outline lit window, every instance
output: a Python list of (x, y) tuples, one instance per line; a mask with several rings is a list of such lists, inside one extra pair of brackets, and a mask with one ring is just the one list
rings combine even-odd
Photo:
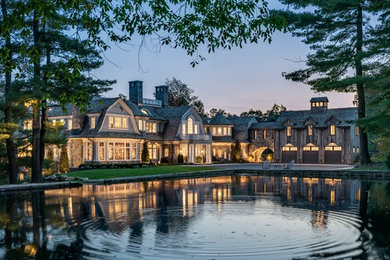
[(356, 149), (357, 148), (353, 147), (353, 153), (356, 153)]
[(96, 120), (95, 117), (91, 117), (90, 120), (90, 128), (92, 129), (96, 128), (95, 127)]
[(311, 103), (312, 107), (315, 107), (315, 102), (313, 102)]
[(220, 127), (218, 127), (217, 130), (218, 135), (222, 135), (222, 128)]
[(143, 120), (138, 120), (138, 126), (139, 130), (143, 131), (144, 129), (144, 127)]
[(156, 129), (156, 123), (152, 123), (148, 122), (147, 124), (146, 122), (146, 130), (147, 132), (151, 132), (155, 133), (157, 132)]
[(188, 119), (188, 134), (193, 134), (193, 120), (190, 116)]
[(207, 134), (207, 128), (205, 126), (204, 129), (205, 134)]
[(126, 158), (124, 159), (128, 160), (131, 159), (131, 155), (130, 154), (131, 150), (131, 146), (130, 143), (126, 143)]
[(70, 130), (72, 129), (72, 119), (68, 119), (68, 126), (67, 124), (68, 130)]
[(196, 123), (194, 126), (194, 133), (197, 134), (198, 134), (198, 126)]
[(308, 127), (308, 135), (311, 136), (313, 135), (313, 127), (314, 126), (310, 125)]
[(297, 147), (296, 147), (291, 144), (286, 144), (283, 148), (282, 146), (282, 151), (297, 151)]
[(105, 144), (104, 142), (100, 142), (99, 145), (99, 159), (100, 161), (104, 161), (105, 159)]
[(186, 135), (186, 125), (187, 124), (183, 123), (182, 128), (182, 134), (185, 135)]
[(231, 133), (231, 128), (229, 126), (228, 130), (228, 134), (230, 137)]
[(121, 128), (121, 118), (119, 117), (115, 117), (115, 128)]
[(115, 156), (115, 160), (124, 160), (125, 158), (125, 154), (124, 143), (115, 143), (114, 149), (115, 153), (114, 158)]
[(335, 125), (331, 125), (330, 128), (330, 135), (335, 135), (336, 131)]
[(320, 102), (320, 106), (322, 107), (323, 106), (323, 102)]
[(287, 136), (291, 136), (292, 135), (292, 131), (291, 126), (287, 126)]
[(316, 102), (316, 107), (319, 107), (320, 105), (320, 103), (318, 102)]
[(358, 153), (360, 152), (359, 147), (356, 148), (356, 149), (357, 154)]
[(24, 121), (24, 122), (23, 126), (24, 130), (32, 130), (32, 120), (28, 120)]
[(215, 135), (217, 134), (216, 127), (213, 127), (212, 130), (212, 134)]
[(225, 126), (223, 129), (223, 135), (227, 135), (227, 130)]
[(114, 147), (113, 143), (109, 143), (108, 148), (109, 155), (108, 156), (108, 160), (113, 160), (114, 158)]
[(114, 117), (110, 116), (109, 119), (109, 126), (110, 128), (114, 128)]
[(266, 139), (267, 137), (267, 131), (265, 129), (263, 132), (263, 139)]
[(355, 126), (355, 135), (359, 135), (360, 134), (360, 130), (358, 126)]
[(122, 118), (122, 128), (128, 128), (127, 119), (128, 118)]
[(154, 144), (153, 145), (149, 143), (148, 146), (148, 148), (151, 159), (157, 159), (157, 146), (158, 145)]
[(254, 130), (254, 139), (257, 139), (257, 130)]
[(85, 159), (88, 161), (92, 161), (92, 142), (88, 142), (87, 144), (86, 142), (86, 155)]

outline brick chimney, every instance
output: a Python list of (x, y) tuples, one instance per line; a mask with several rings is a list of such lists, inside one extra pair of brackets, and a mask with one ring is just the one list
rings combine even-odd
[(160, 100), (162, 102), (162, 106), (165, 107), (169, 105), (168, 87), (169, 86), (162, 85), (164, 86), (156, 86), (155, 89), (155, 96), (156, 100)]
[(138, 80), (134, 81), (129, 81), (129, 100), (130, 100), (136, 104), (136, 105), (144, 103), (143, 102), (143, 82)]

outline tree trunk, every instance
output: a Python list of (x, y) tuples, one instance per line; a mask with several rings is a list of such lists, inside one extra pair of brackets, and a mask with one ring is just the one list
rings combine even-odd
[[(36, 100), (33, 104), (33, 114), (32, 127), (33, 125), (32, 140), (32, 182), (37, 183), (41, 182), (41, 175), (40, 144), (40, 132), (41, 128), (40, 123), (40, 104), (39, 97), (38, 92), (39, 94), (40, 62), (39, 58), (34, 61), (34, 71), (33, 94), (33, 98)], [(34, 18), (32, 27), (33, 27), (34, 45), (38, 52), (39, 57), (40, 55), (40, 49), (39, 22), (36, 11), (34, 11)]]
[[(11, 67), (12, 59), (12, 55), (10, 35), (6, 35), (5, 47), (9, 52), (7, 59), (7, 64), (5, 70), (5, 87), (4, 92), (6, 104), (4, 112), (4, 120), (6, 124), (12, 123), (12, 101), (10, 97), (11, 87), (12, 71)], [(14, 141), (11, 136), (6, 139), (6, 146), (8, 162), (9, 184), (17, 184), (17, 174), (16, 155), (16, 151)], [(6, 0), (1, 0), (1, 5), (3, 20), (7, 20), (7, 4)]]
[[(356, 76), (358, 79), (362, 79), (363, 75), (362, 61), (363, 41), (363, 20), (362, 7), (361, 2), (358, 6), (357, 23), (357, 32), (356, 47), (356, 51), (357, 51), (355, 60), (356, 70)], [(368, 140), (367, 133), (365, 129), (361, 129), (359, 139), (360, 137), (360, 146), (361, 164), (368, 164), (371, 162), (368, 150)], [(364, 83), (360, 82), (357, 85), (358, 107), (358, 118), (361, 119), (366, 116), (365, 109), (365, 96)]]

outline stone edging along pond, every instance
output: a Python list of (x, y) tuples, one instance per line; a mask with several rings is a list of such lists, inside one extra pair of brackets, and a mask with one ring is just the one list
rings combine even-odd
[(182, 178), (187, 178), (210, 177), (232, 175), (242, 175), (255, 176), (257, 175), (281, 177), (295, 177), (318, 178), (349, 179), (372, 180), (390, 180), (390, 172), (382, 171), (363, 171), (341, 170), (299, 170), (289, 169), (291, 170), (279, 169), (256, 170), (250, 169), (236, 169), (232, 170), (226, 169), (220, 170), (210, 170), (194, 172), (164, 174), (141, 176), (133, 176), (107, 179), (85, 180), (81, 182), (70, 181), (66, 182), (58, 182), (36, 183), (9, 185), (4, 185), (0, 186), (0, 193), (7, 192), (25, 191), (40, 190), (79, 187), (85, 184), (109, 185), (110, 184), (130, 182), (148, 181), (167, 180)]

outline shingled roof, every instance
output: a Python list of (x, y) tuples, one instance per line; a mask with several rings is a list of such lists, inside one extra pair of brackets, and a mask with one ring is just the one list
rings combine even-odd
[(169, 107), (155, 108), (155, 113), (156, 113), (162, 117), (168, 119), (168, 121), (164, 128), (163, 137), (164, 135), (164, 140), (180, 140), (177, 135), (178, 129), (180, 125), (181, 120), (183, 116), (191, 107), (187, 106), (181, 106), (177, 107)]
[(60, 106), (49, 106), (47, 110), (47, 113), (48, 117), (65, 116), (73, 115), (72, 114), (72, 107), (74, 107), (70, 104), (67, 104), (64, 109)]
[(209, 122), (210, 125), (233, 125), (230, 121), (226, 119), (227, 118), (220, 113), (217, 113)]
[(314, 97), (310, 99), (310, 102), (329, 102), (328, 98), (326, 97)]
[(326, 121), (332, 117), (338, 120), (338, 122), (335, 126), (344, 127), (352, 125), (353, 121), (357, 119), (358, 115), (357, 114), (357, 108), (353, 107), (349, 107), (351, 108), (346, 108), (328, 109), (325, 111), (313, 111), (309, 110), (299, 111), (285, 111), (281, 113), (281, 114), (275, 123), (275, 128), (282, 128), (284, 123), (288, 120), (292, 120), (294, 123), (293, 127), (297, 128), (304, 127), (307, 120), (311, 119), (314, 123), (314, 127), (327, 127)]

